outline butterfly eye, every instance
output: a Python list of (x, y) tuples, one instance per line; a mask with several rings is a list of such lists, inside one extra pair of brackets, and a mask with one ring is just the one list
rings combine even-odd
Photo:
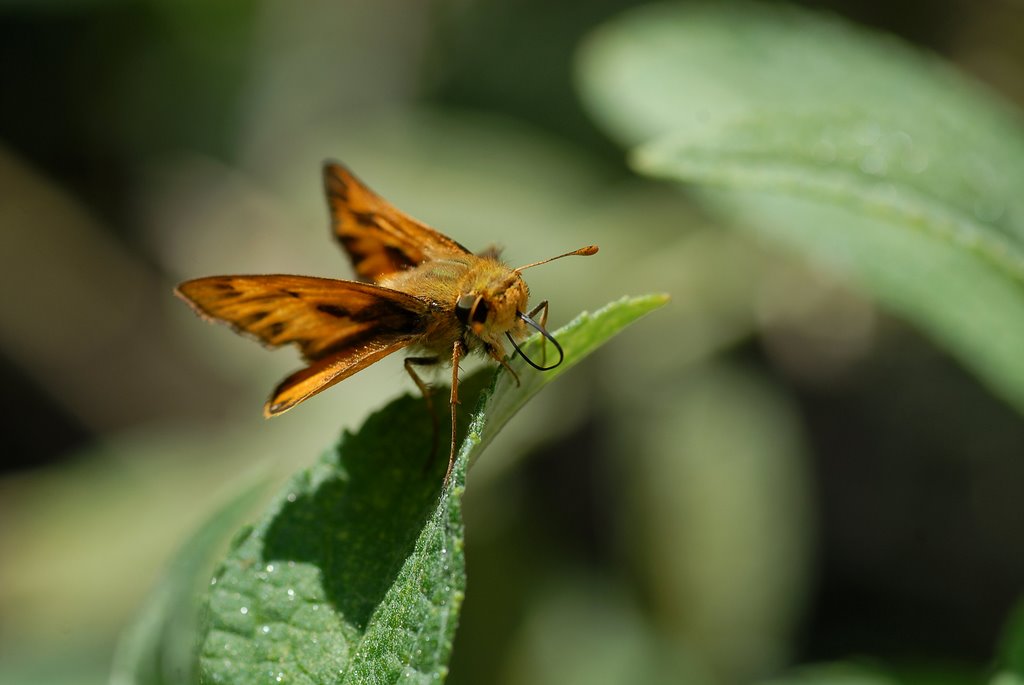
[(458, 320), (464, 325), (477, 324), (484, 324), (490, 311), (489, 305), (479, 295), (467, 294), (460, 297), (455, 306), (455, 313)]
[(460, 297), (455, 306), (455, 313), (458, 320), (465, 325), (469, 324), (470, 317), (473, 312), (473, 307), (477, 300), (476, 295), (468, 294)]
[(490, 310), (489, 306), (485, 300), (480, 299), (476, 307), (472, 312), (471, 316), (471, 320), (475, 323), (481, 324), (485, 323)]

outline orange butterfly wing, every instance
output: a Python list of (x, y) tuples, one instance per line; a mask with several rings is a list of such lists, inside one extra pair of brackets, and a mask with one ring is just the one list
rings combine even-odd
[(181, 283), (176, 292), (202, 317), (229, 324), (237, 332), (253, 336), (271, 348), (294, 343), (311, 365), (287, 378), (275, 390), (265, 407), (267, 417), (277, 415), (388, 355), (415, 342), (424, 332), (429, 305), (422, 300), (401, 292), (365, 283), (299, 276), (272, 275), (268, 276), (222, 276), (202, 278)]
[(289, 376), (277, 386), (264, 406), (264, 415), (268, 418), (281, 414), (308, 398), (328, 388), (374, 363), (414, 342), (414, 338), (406, 336), (388, 337), (383, 336), (360, 342), (324, 358)]
[(359, 278), (364, 281), (375, 282), (386, 276), (415, 266), (425, 261), (457, 253), (469, 253), (462, 245), (399, 211), (367, 187), (344, 166), (328, 162), (324, 167), (324, 180), (331, 216), (333, 234), (347, 253)]

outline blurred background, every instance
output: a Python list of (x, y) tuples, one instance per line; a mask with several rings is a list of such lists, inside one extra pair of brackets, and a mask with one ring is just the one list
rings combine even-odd
[[(531, 270), (533, 297), (551, 300), (554, 327), (624, 294), (667, 291), (674, 299), (546, 391), (515, 420), (472, 471), (466, 497), (468, 592), (452, 663), (450, 683), (750, 682), (774, 678), (794, 665), (838, 661), (913, 682), (979, 682), (986, 677), (1001, 629), (1024, 584), (1024, 425), (1016, 412), (910, 327), (887, 314), (837, 275), (717, 224), (677, 189), (632, 175), (619, 148), (588, 119), (574, 84), (574, 54), (587, 32), (635, 3), (624, 0), (379, 0), (291, 3), (280, 0), (10, 0), (0, 3), (0, 378), (4, 390), (0, 475), (0, 683), (105, 683), (114, 644), (168, 559), (204, 518), (255, 473), (280, 478), (307, 463), (389, 397), (412, 388), (397, 359), (385, 360), (281, 419), (263, 421), (260, 408), (268, 391), (300, 362), (291, 350), (273, 353), (195, 318), (171, 292), (180, 279), (223, 273), (288, 273), (349, 277), (349, 265), (329, 239), (319, 165), (338, 158), (399, 207), (478, 251), (497, 243), (516, 265), (596, 242), (601, 255)], [(806, 3), (938, 53), (1020, 106), (1024, 101), (1024, 6), (1018, 2), (834, 0)]]

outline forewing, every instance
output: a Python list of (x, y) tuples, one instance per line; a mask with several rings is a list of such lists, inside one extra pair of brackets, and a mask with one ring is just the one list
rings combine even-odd
[(307, 360), (314, 361), (341, 354), (352, 354), (357, 358), (376, 354), (382, 344), (386, 348), (402, 340), (406, 346), (422, 333), (426, 322), (427, 304), (405, 293), (365, 283), (299, 276), (271, 275), (267, 276), (221, 276), (202, 278), (182, 283), (176, 290), (201, 316), (228, 324), (238, 332), (254, 336), (270, 348), (295, 343)]
[(345, 167), (335, 163), (327, 163), (324, 167), (324, 181), (330, 209), (333, 234), (348, 254), (359, 278), (365, 281), (375, 282), (388, 275), (417, 265), (429, 259), (469, 252), (462, 245), (401, 212), (367, 187)]

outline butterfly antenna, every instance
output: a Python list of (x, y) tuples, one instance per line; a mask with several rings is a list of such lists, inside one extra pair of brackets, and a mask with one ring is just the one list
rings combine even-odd
[[(517, 273), (529, 268), (541, 265), (568, 256), (590, 256), (597, 253), (599, 249), (597, 245), (591, 245), (567, 253), (519, 267), (513, 270)], [(542, 328), (537, 329), (544, 333)]]
[(529, 364), (536, 369), (540, 371), (552, 370), (560, 365), (564, 358), (564, 353), (562, 348), (555, 338), (542, 326), (527, 314), (521, 312), (517, 312), (517, 316), (530, 326), (543, 335), (546, 339), (552, 343), (557, 350), (559, 355), (558, 361), (552, 365), (548, 366), (540, 366), (530, 359), (522, 350), (512, 337), (510, 333), (506, 331), (506, 336), (514, 347), (516, 352)]

